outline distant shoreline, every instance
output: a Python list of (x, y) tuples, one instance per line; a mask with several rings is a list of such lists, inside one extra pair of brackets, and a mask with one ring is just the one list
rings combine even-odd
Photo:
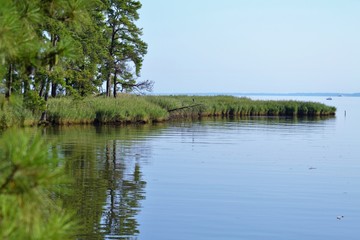
[(193, 96), (191, 95), (200, 96), (216, 96), (221, 95), (242, 96), (291, 96), (302, 96), (323, 97), (360, 97), (360, 93), (335, 93), (331, 92), (327, 93), (326, 92), (316, 93), (241, 93), (243, 92), (236, 93), (238, 92), (231, 93), (211, 92), (207, 93), (155, 93), (151, 95), (162, 95), (160, 96), (167, 95), (184, 95)]

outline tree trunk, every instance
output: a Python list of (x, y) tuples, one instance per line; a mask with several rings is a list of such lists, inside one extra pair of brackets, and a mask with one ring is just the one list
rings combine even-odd
[(46, 80), (45, 80), (41, 82), (40, 87), (39, 93), (39, 97), (42, 97), (43, 95), (44, 89), (46, 84)]
[[(50, 83), (52, 86), (53, 87), (55, 83), (50, 81), (52, 80), (51, 79), (48, 74), (46, 81), (45, 79), (45, 85), (46, 86), (42, 86), (40, 93), (42, 93), (42, 92), (44, 88), (45, 87), (44, 98), (45, 102), (49, 101), (48, 100), (50, 88)], [(56, 53), (53, 57), (52, 55), (51, 58), (49, 62), (49, 73), (53, 72), (54, 67), (56, 64)], [(52, 34), (51, 36), (52, 46), (54, 47), (56, 46), (59, 39), (59, 38), (56, 34)], [(40, 122), (46, 122), (47, 120), (47, 110), (45, 109), (42, 114), (41, 117)], [(56, 87), (54, 88), (52, 88), (51, 95), (53, 94), (53, 90), (55, 90), (55, 96), (56, 94)], [(41, 96), (43, 94), (39, 95)]]
[(23, 82), (23, 95), (24, 97), (28, 96), (28, 94), (30, 91), (30, 85), (32, 77), (32, 74), (34, 74), (34, 68), (32, 66), (28, 66), (26, 69), (26, 77), (24, 77)]
[(8, 76), (6, 84), (6, 89), (5, 96), (7, 99), (11, 96), (12, 92), (12, 88), (13, 76), (13, 66), (11, 63), (9, 66), (8, 72)]
[[(50, 73), (53, 72), (54, 66), (56, 65), (57, 61), (57, 56), (55, 53), (51, 58), (49, 62), (49, 71)], [(52, 79), (51, 86), (51, 95), (52, 97), (56, 97), (57, 83), (55, 83)], [(59, 36), (55, 34), (52, 34), (51, 39), (52, 43), (52, 47), (55, 48), (59, 39)], [(50, 88), (50, 83), (51, 79), (49, 77), (48, 79), (46, 89), (45, 97), (46, 97), (45, 101), (47, 101), (48, 96)]]
[(112, 34), (111, 41), (109, 49), (109, 55), (111, 59), (110, 60), (107, 65), (107, 69), (108, 73), (106, 85), (106, 96), (109, 97), (111, 96), (111, 73), (114, 66), (114, 62), (113, 55), (115, 54), (113, 54), (115, 42), (116, 32), (116, 26), (114, 25), (112, 25)]
[(117, 95), (117, 73), (116, 69), (114, 74), (114, 78), (113, 82), (114, 80), (113, 87), (113, 95), (115, 99)]
[(44, 95), (44, 99), (47, 103), (48, 100), (50, 87), (50, 80), (49, 78), (46, 82), (45, 91)]
[(111, 86), (110, 88), (111, 82), (111, 75), (110, 66), (108, 70), (109, 72), (107, 77), (106, 88), (106, 97), (110, 97), (111, 95)]
[(57, 94), (57, 90), (58, 84), (53, 82), (51, 88), (51, 97), (56, 97)]
[(23, 95), (25, 98), (28, 94), (30, 90), (29, 79), (27, 76), (25, 80), (24, 78), (23, 85), (24, 88)]

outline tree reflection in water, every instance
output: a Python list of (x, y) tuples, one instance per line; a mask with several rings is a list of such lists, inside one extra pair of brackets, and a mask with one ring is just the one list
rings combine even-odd
[(145, 188), (146, 182), (141, 179), (142, 177), (139, 162), (139, 154), (135, 154), (135, 163), (127, 158), (128, 157), (126, 153), (127, 148), (118, 141), (114, 140), (112, 146), (107, 143), (106, 150), (106, 155), (105, 174), (108, 178), (107, 197), (100, 223), (102, 232), (107, 236), (112, 236), (127, 237), (136, 236), (139, 232), (136, 216), (140, 210), (140, 200), (145, 199)]
[(64, 198), (65, 207), (74, 210), (79, 221), (80, 229), (76, 239), (136, 239), (139, 232), (137, 218), (141, 208), (141, 200), (145, 199), (145, 191), (146, 183), (142, 178), (141, 165), (150, 154), (150, 149), (142, 138), (148, 134), (150, 129), (127, 128), (121, 129), (107, 128), (103, 129), (85, 128), (72, 128), (59, 131), (55, 129), (49, 130), (45, 133), (51, 139), (56, 140), (57, 144), (53, 148), (57, 155), (63, 159), (67, 173), (73, 178), (73, 182), (69, 188), (69, 192)]

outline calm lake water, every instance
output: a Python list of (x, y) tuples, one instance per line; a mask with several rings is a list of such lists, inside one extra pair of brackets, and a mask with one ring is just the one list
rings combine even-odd
[(360, 124), (360, 98), (338, 97), (326, 102), (325, 97), (271, 97), (271, 99), (291, 99), (320, 101), (338, 108), (337, 117), (325, 119), (262, 118), (209, 119), (201, 121), (125, 127), (74, 127), (46, 129), (46, 135), (52, 141), (68, 172), (75, 180), (71, 191), (65, 199), (67, 207), (75, 209), (83, 227), (78, 234), (78, 239), (142, 239), (146, 240), (223, 239), (260, 239), (288, 240), (295, 239), (360, 240)]

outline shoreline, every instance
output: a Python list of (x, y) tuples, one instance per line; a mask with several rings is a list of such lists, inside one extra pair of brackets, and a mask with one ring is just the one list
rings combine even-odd
[(49, 99), (46, 112), (47, 116), (46, 121), (39, 122), (42, 111), (31, 111), (24, 106), (20, 104), (21, 100), (13, 101), (1, 104), (0, 121), (0, 128), (4, 129), (13, 126), (58, 125), (90, 125), (112, 124), (116, 125), (141, 124), (164, 122), (176, 120), (197, 119), (209, 117), (298, 117), (330, 117), (335, 116), (337, 108), (320, 103), (304, 101), (286, 100), (252, 100), (248, 98), (223, 95), (212, 96), (180, 95), (155, 95), (139, 96), (127, 94), (121, 94), (117, 98), (89, 97), (81, 99), (75, 99), (68, 97)]

